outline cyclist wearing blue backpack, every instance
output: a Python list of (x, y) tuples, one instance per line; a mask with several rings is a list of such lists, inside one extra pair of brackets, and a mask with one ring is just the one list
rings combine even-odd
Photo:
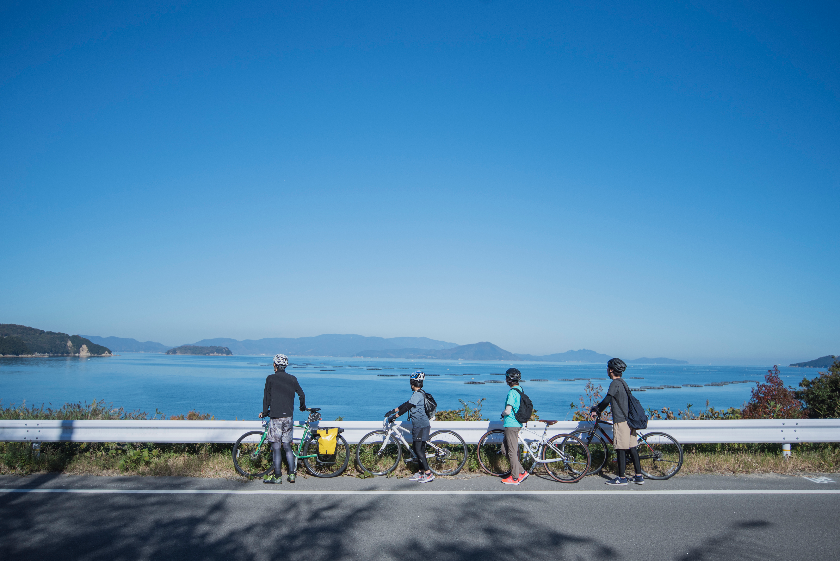
[(599, 404), (592, 407), (589, 414), (594, 419), (610, 405), (613, 419), (613, 435), (618, 464), (618, 477), (607, 481), (607, 485), (627, 485), (630, 481), (625, 477), (626, 469), (626, 453), (629, 452), (633, 460), (635, 472), (634, 482), (640, 485), (644, 483), (644, 478), (641, 471), (639, 455), (637, 449), (636, 431), (631, 429), (627, 421), (630, 402), (628, 386), (621, 376), (626, 369), (626, 364), (620, 358), (612, 358), (608, 363), (607, 367), (609, 376), (612, 381), (605, 397)]

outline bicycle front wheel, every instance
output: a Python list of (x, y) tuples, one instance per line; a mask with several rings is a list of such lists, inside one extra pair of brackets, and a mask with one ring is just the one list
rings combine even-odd
[(349, 447), (344, 437), (339, 434), (337, 435), (335, 453), (333, 454), (319, 454), (319, 438), (317, 433), (314, 438), (308, 439), (303, 447), (304, 455), (302, 459), (304, 466), (309, 473), (316, 477), (327, 478), (337, 476), (344, 472), (348, 465), (349, 461)]
[(607, 444), (601, 435), (597, 433), (590, 435), (589, 431), (585, 429), (579, 429), (570, 434), (576, 437), (580, 440), (587, 446), (590, 456), (590, 465), (588, 474), (599, 473), (609, 459), (610, 454)]
[(435, 475), (455, 475), (462, 469), (466, 462), (468, 453), (466, 445), (462, 437), (453, 431), (441, 430), (430, 434), (426, 447), (426, 455), (429, 468)]
[(501, 476), (511, 473), (511, 467), (510, 462), (504, 450), (504, 431), (500, 429), (494, 429), (484, 434), (479, 441), (477, 448), (478, 459), (480, 467), (487, 473), (494, 476)]
[(239, 438), (234, 445), (232, 452), (233, 463), (236, 470), (239, 474), (250, 478), (262, 476), (272, 469), (273, 466), (270, 448), (267, 441), (260, 446), (260, 440), (263, 434), (263, 431), (252, 431), (246, 433)]
[(644, 476), (649, 479), (662, 480), (670, 478), (679, 471), (683, 462), (683, 451), (680, 444), (671, 436), (665, 433), (657, 432), (652, 432), (640, 436), (637, 448), (641, 463), (641, 469)]
[(545, 467), (551, 477), (560, 482), (569, 483), (577, 482), (587, 474), (590, 468), (590, 454), (586, 445), (577, 437), (573, 435), (559, 434), (550, 439), (542, 450), (541, 459), (546, 460)]
[(356, 461), (358, 466), (363, 472), (375, 475), (385, 475), (393, 471), (401, 461), (402, 453), (399, 443), (384, 430), (379, 430), (367, 434), (359, 442), (356, 449)]

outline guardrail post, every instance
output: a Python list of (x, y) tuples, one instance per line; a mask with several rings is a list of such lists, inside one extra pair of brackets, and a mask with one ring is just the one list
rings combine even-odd
[(32, 442), (31, 445), (31, 449), (33, 450), (35, 458), (40, 458), (40, 442)]
[(791, 444), (789, 443), (784, 443), (782, 447), (783, 455), (783, 457), (788, 458), (792, 457), (791, 456)]

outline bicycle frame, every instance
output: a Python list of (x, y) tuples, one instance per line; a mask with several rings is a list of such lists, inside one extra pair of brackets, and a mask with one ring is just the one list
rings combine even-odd
[[(593, 435), (598, 432), (608, 445), (615, 447), (613, 439), (607, 434), (602, 425), (615, 426), (612, 422), (600, 419), (600, 417), (596, 417), (594, 427), (587, 432)], [(637, 447), (640, 447), (642, 444), (650, 449), (650, 446), (644, 438), (645, 434), (637, 434)]]
[[(555, 446), (548, 441), (547, 436), (548, 425), (546, 424), (541, 435), (523, 425), (518, 434), (518, 440), (528, 452), (534, 462), (539, 464), (558, 462), (567, 460), (566, 455)], [(560, 456), (559, 458), (542, 460), (538, 458), (537, 453), (545, 447), (549, 447)], [(523, 436), (523, 431), (527, 432), (535, 436), (538, 440), (526, 440)]]
[[(310, 425), (311, 423), (309, 419), (303, 423), (293, 423), (293, 428), (304, 428), (303, 435), (298, 439), (294, 439), (293, 440), (298, 440), (298, 449), (296, 452), (293, 445), (292, 450), (296, 464), (298, 459), (300, 459), (317, 457), (317, 454), (311, 454), (307, 455), (303, 454), (303, 446), (307, 439), (311, 431)], [(257, 447), (252, 455), (256, 458), (262, 450), (263, 445), (266, 441), (268, 434), (268, 419), (264, 419), (262, 422), (263, 428), (263, 434)]]
[[(419, 461), (413, 449), (408, 443), (402, 433), (410, 434), (409, 430), (402, 426), (397, 424), (396, 421), (389, 422), (387, 418), (383, 422), (383, 429), (387, 431), (387, 433), (379, 452), (383, 450), (388, 443), (391, 437), (394, 436), (409, 452), (413, 460)], [(434, 457), (437, 452), (444, 452), (441, 448), (429, 441), (427, 441), (427, 446), (435, 453), (426, 455), (427, 458)]]

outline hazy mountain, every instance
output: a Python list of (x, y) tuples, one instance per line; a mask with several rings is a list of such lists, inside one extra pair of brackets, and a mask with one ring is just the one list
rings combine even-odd
[(579, 350), (571, 350), (566, 352), (540, 356), (524, 354), (517, 355), (524, 360), (532, 361), (555, 362), (605, 363), (613, 357), (608, 355), (598, 353), (594, 351), (585, 349)]
[(215, 346), (205, 346), (183, 345), (178, 347), (167, 350), (165, 354), (170, 355), (194, 355), (217, 356), (229, 356), (233, 354), (227, 347)]
[(648, 358), (645, 357), (637, 359), (625, 361), (629, 364), (663, 365), (673, 365), (688, 364), (687, 361), (665, 358), (660, 357), (658, 358)]
[(834, 355), (828, 355), (806, 362), (796, 363), (789, 365), (792, 367), (804, 367), (827, 368), (832, 366), (837, 357)]
[(132, 338), (123, 338), (111, 336), (107, 337), (84, 335), (82, 336), (97, 344), (105, 346), (115, 352), (132, 352), (155, 353), (163, 353), (172, 347), (160, 343), (148, 341), (142, 342)]
[(246, 340), (240, 341), (228, 338), (204, 339), (193, 344), (199, 346), (223, 346), (229, 348), (235, 355), (272, 355), (280, 353), (288, 355), (307, 356), (355, 356), (363, 349), (403, 349), (409, 347), (422, 350), (442, 350), (457, 347), (457, 344), (420, 337), (400, 337), (392, 338), (368, 337), (357, 335), (346, 335), (330, 334), (312, 337), (292, 338), (266, 338), (258, 340)]
[(399, 349), (365, 350), (359, 352), (355, 356), (370, 358), (402, 358), (413, 359), (484, 360), (519, 360), (518, 356), (488, 342), (480, 342), (480, 343), (465, 345), (447, 349), (437, 350), (410, 348)]

